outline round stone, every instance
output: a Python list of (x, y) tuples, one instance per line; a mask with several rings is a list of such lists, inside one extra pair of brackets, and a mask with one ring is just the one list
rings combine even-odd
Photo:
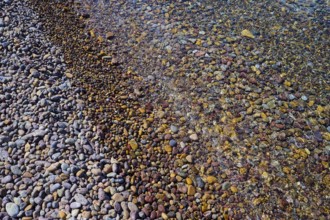
[(6, 212), (7, 212), (9, 216), (14, 217), (16, 217), (17, 216), (19, 212), (19, 208), (18, 205), (17, 205), (14, 203), (7, 203), (5, 209), (6, 207)]
[(171, 124), (170, 128), (173, 133), (177, 133), (178, 132), (178, 128), (176, 126), (172, 125)]
[(169, 143), (171, 147), (175, 147), (177, 144), (177, 142), (173, 139), (171, 139)]

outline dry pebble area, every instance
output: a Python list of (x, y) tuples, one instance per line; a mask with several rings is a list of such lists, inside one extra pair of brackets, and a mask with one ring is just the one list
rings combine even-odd
[(0, 84), (1, 88), (0, 125), (0, 218), (5, 219), (218, 219), (328, 219), (330, 214), (330, 182), (329, 163), (330, 149), (329, 6), (329, 2), (308, 0), (242, 1), (153, 1), (132, 0), (104, 1), (31, 1), (5, 0), (0, 3)]

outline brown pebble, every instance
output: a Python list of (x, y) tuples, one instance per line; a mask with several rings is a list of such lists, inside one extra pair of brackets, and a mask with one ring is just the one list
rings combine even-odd
[(194, 196), (196, 192), (196, 190), (194, 186), (190, 185), (188, 185), (187, 195), (190, 196)]

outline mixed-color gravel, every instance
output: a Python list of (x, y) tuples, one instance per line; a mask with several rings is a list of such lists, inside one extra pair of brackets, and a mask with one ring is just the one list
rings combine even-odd
[(0, 217), (4, 219), (273, 219), (328, 219), (330, 214), (330, 183), (329, 162), (330, 150), (329, 5), (328, 1), (195, 1), (137, 1), (77, 1), (70, 3), (66, 1), (5, 0), (0, 3)]

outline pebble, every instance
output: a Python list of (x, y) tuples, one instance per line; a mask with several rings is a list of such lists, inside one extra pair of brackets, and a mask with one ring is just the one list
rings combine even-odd
[(75, 141), (75, 139), (73, 138), (67, 138), (65, 141), (65, 143), (70, 145), (74, 145)]
[(33, 136), (36, 137), (44, 137), (47, 133), (47, 131), (45, 130), (36, 130), (33, 132)]
[(74, 195), (74, 197), (75, 201), (83, 205), (87, 205), (88, 204), (88, 200), (81, 194), (77, 193), (79, 194)]
[(187, 155), (186, 158), (187, 162), (192, 163), (193, 162), (192, 155)]
[(167, 215), (165, 213), (161, 213), (161, 217), (165, 220), (169, 219)]
[(62, 211), (59, 211), (58, 217), (61, 219), (65, 219), (66, 217), (66, 213), (65, 212), (61, 210)]
[(212, 176), (207, 176), (206, 181), (210, 184), (216, 183), (218, 181), (216, 177)]
[(73, 202), (70, 204), (70, 208), (73, 209), (79, 209), (80, 208), (82, 204), (78, 202)]
[(98, 198), (101, 202), (102, 201), (106, 199), (106, 195), (103, 189), (99, 189), (98, 192)]
[(169, 143), (171, 147), (175, 147), (177, 144), (177, 142), (175, 140), (171, 139)]
[(61, 186), (61, 184), (57, 183), (50, 186), (50, 193), (52, 193), (59, 189)]
[(174, 125), (171, 125), (170, 128), (173, 133), (177, 133), (178, 131), (178, 127)]
[(10, 217), (17, 217), (17, 216), (19, 213), (19, 207), (14, 203), (10, 203), (12, 202), (8, 203), (7, 203), (5, 207), (6, 211)]
[(80, 210), (78, 209), (74, 209), (71, 211), (71, 215), (74, 217), (78, 216)]
[(8, 175), (6, 176), (1, 179), (1, 183), (4, 184), (6, 184), (12, 181), (12, 176)]
[(196, 182), (196, 186), (203, 189), (205, 185), (205, 183), (200, 176), (196, 176), (195, 178)]
[(128, 207), (131, 212), (137, 212), (138, 211), (138, 207), (133, 203), (132, 202), (128, 202)]
[(198, 140), (198, 138), (197, 134), (191, 134), (189, 137), (191, 140), (196, 141)]
[(190, 185), (188, 185), (187, 195), (190, 196), (194, 196), (196, 192), (196, 190), (194, 186)]
[(112, 200), (113, 200), (117, 202), (121, 202), (125, 199), (124, 198), (120, 193), (114, 193), (112, 196)]
[[(213, 218), (240, 219), (271, 215), (274, 205), (265, 195), (276, 199), (279, 192), (272, 187), (302, 190), (305, 197), (314, 199), (316, 203), (309, 203), (291, 193), (288, 198), (277, 200), (275, 218), (289, 215), (286, 202), (299, 201), (296, 217), (326, 217), (324, 197), (329, 180), (327, 173), (329, 149), (328, 105), (325, 86), (326, 58), (319, 42), (325, 34), (323, 17), (313, 13), (297, 13), (298, 2), (289, 10), (285, 6), (289, 1), (272, 1), (266, 10), (253, 1), (231, 4), (226, 1), (219, 4), (214, 1), (172, 1), (165, 5), (153, 1), (143, 4), (139, 1), (114, 1), (103, 4), (107, 17), (104, 27), (98, 27), (99, 6), (95, 4), (82, 15), (87, 29), (81, 28), (68, 18), (80, 13), (78, 7), (74, 13), (65, 4), (48, 4), (39, 0), (35, 9), (40, 15), (27, 6), (34, 7), (29, 1), (5, 0), (0, 3), (0, 54), (1, 58), (0, 71), (0, 161), (1, 173), (0, 206), (13, 201), (18, 207), (17, 218), (64, 219), (91, 219), (101, 217), (105, 219), (209, 219)], [(306, 62), (300, 55), (299, 48), (311, 48), (319, 53), (311, 53)], [(63, 44), (61, 48), (50, 43), (49, 38), (59, 43), (69, 40), (71, 45)], [(278, 165), (269, 167), (271, 158), (278, 160)], [(0, 219), (11, 219), (6, 214), (0, 212)], [(292, 37), (301, 32), (304, 40)], [(222, 211), (223, 200), (230, 209)], [(61, 28), (54, 28), (54, 21), (61, 23)], [(281, 38), (278, 48), (271, 44)], [(301, 175), (307, 167), (311, 175)], [(101, 31), (109, 32), (110, 27), (112, 34), (107, 36)], [(52, 8), (49, 13), (39, 9)], [(278, 177), (275, 184), (269, 178)], [(52, 13), (62, 15), (53, 19)], [(307, 89), (306, 78), (311, 82)], [(97, 43), (89, 43), (94, 37)], [(255, 186), (255, 180), (263, 180)], [(320, 197), (314, 198), (312, 192)], [(308, 98), (300, 93), (308, 94)]]
[(227, 182), (222, 183), (222, 190), (226, 190), (230, 188), (231, 184), (230, 183), (226, 181)]
[(18, 139), (15, 141), (16, 147), (18, 147), (19, 148), (24, 146), (26, 142), (26, 141), (22, 139)]
[(11, 166), (11, 168), (10, 168), (12, 173), (15, 175), (21, 175), (22, 173), (22, 172), (19, 166), (17, 165), (13, 165), (15, 166)]

